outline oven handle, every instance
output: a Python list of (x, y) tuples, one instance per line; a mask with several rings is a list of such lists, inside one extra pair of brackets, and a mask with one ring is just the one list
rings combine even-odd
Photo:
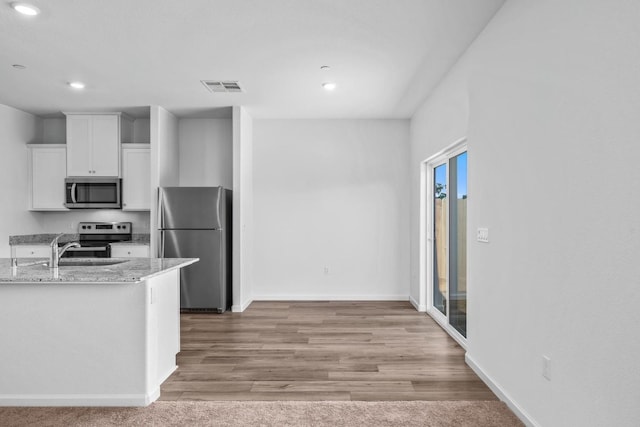
[(68, 248), (67, 251), (79, 251), (77, 252), (86, 251), (107, 251), (107, 247), (70, 247), (72, 248)]
[(77, 188), (77, 183), (73, 183), (71, 187), (71, 198), (73, 203), (76, 204), (77, 202), (76, 192)]

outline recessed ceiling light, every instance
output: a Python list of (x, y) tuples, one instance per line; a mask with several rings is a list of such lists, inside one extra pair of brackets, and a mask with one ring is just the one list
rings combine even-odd
[(333, 82), (326, 82), (322, 84), (322, 87), (326, 90), (331, 91), (335, 89), (337, 85)]
[(73, 88), (76, 89), (83, 89), (85, 88), (85, 84), (81, 82), (69, 82), (68, 85)]
[(330, 66), (326, 65), (324, 65), (320, 67), (321, 70), (326, 71), (330, 69)]
[(11, 3), (11, 7), (18, 12), (25, 15), (32, 16), (38, 15), (40, 12), (39, 8), (35, 6), (25, 3), (13, 2), (15, 3)]
[(20, 69), (21, 70), (26, 69), (26, 66), (19, 64), (13, 64), (12, 67), (16, 69)]

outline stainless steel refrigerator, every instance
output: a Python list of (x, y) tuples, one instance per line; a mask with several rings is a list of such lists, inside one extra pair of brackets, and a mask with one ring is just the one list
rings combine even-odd
[(200, 261), (181, 270), (180, 301), (182, 311), (208, 311), (222, 313), (231, 307), (231, 224), (232, 216), (231, 191), (220, 187), (163, 187), (159, 189), (158, 212), (159, 245), (161, 256), (165, 258), (200, 258)]

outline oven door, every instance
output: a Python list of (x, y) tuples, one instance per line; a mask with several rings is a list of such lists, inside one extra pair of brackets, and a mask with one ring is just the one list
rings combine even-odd
[(73, 247), (66, 250), (62, 256), (64, 258), (110, 258), (110, 246), (106, 243), (102, 245), (92, 246), (83, 246), (76, 248)]

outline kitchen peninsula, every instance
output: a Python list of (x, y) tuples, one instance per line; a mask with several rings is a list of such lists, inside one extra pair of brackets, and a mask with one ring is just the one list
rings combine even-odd
[(146, 406), (160, 396), (160, 385), (176, 368), (176, 354), (180, 351), (179, 301), (180, 269), (196, 262), (198, 258), (162, 259), (146, 258), (126, 259), (110, 258), (99, 262), (89, 259), (75, 259), (53, 270), (48, 267), (45, 259), (18, 259), (17, 267), (12, 267), (10, 259), (0, 259), (0, 398), (0, 406)]

